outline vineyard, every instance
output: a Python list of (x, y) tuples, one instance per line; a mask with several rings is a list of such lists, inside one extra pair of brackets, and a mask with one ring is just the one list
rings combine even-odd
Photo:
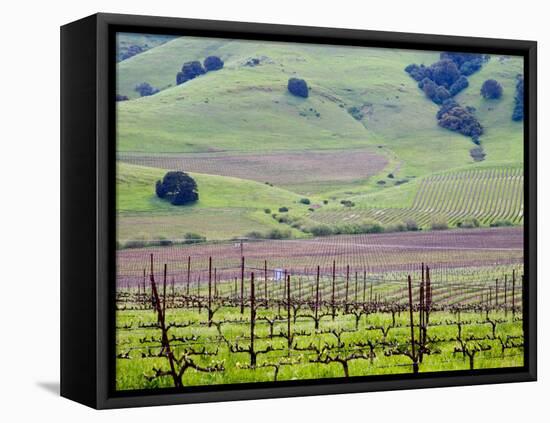
[(347, 222), (351, 223), (369, 219), (385, 224), (394, 224), (412, 220), (422, 227), (429, 227), (434, 216), (445, 219), (450, 226), (454, 226), (464, 218), (475, 218), (483, 225), (489, 225), (498, 221), (507, 221), (513, 224), (523, 224), (523, 171), (519, 168), (511, 168), (503, 167), (491, 169), (475, 169), (466, 171), (446, 173), (427, 177), (420, 183), (411, 206), (407, 208), (381, 208), (342, 210), (324, 210), (311, 214), (311, 218), (320, 223)]
[[(193, 246), (163, 254), (154, 249), (135, 250), (132, 257), (119, 256), (120, 267), (117, 285), (117, 337), (116, 341), (117, 389), (133, 389), (309, 379), (523, 366), (523, 323), (522, 319), (523, 267), (521, 260), (494, 262), (486, 267), (469, 264), (437, 265), (433, 268), (418, 262), (407, 266), (366, 267), (363, 260), (353, 260), (351, 255), (316, 256), (317, 265), (301, 266), (277, 267), (295, 254), (284, 249), (262, 260), (259, 256), (266, 249), (233, 244), (238, 260), (220, 254), (222, 246)], [(454, 240), (457, 246), (467, 240), (458, 238)], [(417, 244), (430, 242), (419, 238)]]

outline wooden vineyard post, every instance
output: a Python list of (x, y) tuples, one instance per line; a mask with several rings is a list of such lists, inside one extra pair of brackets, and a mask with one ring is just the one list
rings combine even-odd
[(319, 328), (318, 312), (319, 306), (319, 290), (320, 270), (320, 266), (317, 266), (316, 280), (316, 284), (315, 305), (315, 329), (318, 330)]
[(424, 264), (422, 264), (422, 269), (421, 282), (419, 292), (419, 349), (418, 354), (419, 362), (422, 363), (423, 359), (422, 344), (424, 337), (424, 327), (425, 295), (425, 289), (424, 285), (425, 283), (424, 279), (425, 277), (424, 268)]
[(363, 275), (363, 291), (362, 300), (363, 304), (365, 303), (366, 299), (366, 270), (364, 270)]
[(423, 328), (423, 334), (422, 345), (425, 346), (427, 341), (427, 333), (429, 322), (429, 318), (431, 309), (432, 299), (432, 291), (431, 282), (430, 269), (427, 265), (425, 268), (425, 299), (424, 303), (425, 307), (424, 315)]
[(216, 298), (218, 297), (217, 280), (217, 268), (214, 268), (214, 298)]
[(370, 289), (369, 298), (369, 302), (372, 303), (373, 297), (373, 288), (374, 280), (371, 280)]
[(354, 295), (354, 299), (355, 303), (357, 303), (358, 289), (358, 273), (356, 270), (355, 274), (355, 278)]
[(291, 335), (291, 301), (290, 280), (290, 275), (288, 275), (287, 278), (287, 333), (288, 339), (287, 337), (288, 349), (288, 355), (290, 356), (292, 340)]
[(504, 304), (505, 314), (507, 314), (507, 274), (505, 274), (504, 279)]
[(349, 283), (349, 279), (350, 267), (348, 263), (346, 270), (346, 277), (345, 296), (345, 306), (344, 304), (345, 313), (348, 313), (348, 301)]
[(498, 307), (498, 278), (496, 278), (495, 283), (495, 306)]
[(332, 294), (331, 298), (332, 316), (332, 320), (335, 320), (336, 311), (335, 294), (335, 260), (333, 260), (332, 273)]
[(250, 296), (250, 359), (251, 357), (250, 366), (255, 368), (256, 362), (256, 356), (254, 352), (254, 340), (255, 318), (256, 314), (255, 307), (255, 302), (254, 279), (254, 272), (251, 273)]
[(186, 295), (189, 296), (190, 294), (190, 274), (191, 258), (192, 257), (188, 256), (187, 267), (187, 278)]
[(200, 314), (202, 310), (201, 291), (201, 275), (200, 272), (198, 277), (197, 284), (197, 294), (198, 306), (198, 310), (199, 314)]
[(515, 318), (515, 269), (513, 269), (512, 274), (512, 313)]
[(167, 277), (167, 265), (165, 262), (164, 266), (163, 279), (163, 300), (162, 309), (163, 319), (165, 315), (166, 305), (166, 297)]
[(241, 256), (241, 283), (240, 302), (240, 313), (243, 314), (244, 312), (244, 270), (245, 260), (244, 256)]
[(211, 327), (212, 323), (212, 306), (211, 302), (212, 296), (212, 258), (210, 255), (209, 260), (209, 264), (208, 285), (208, 327)]
[(264, 290), (265, 306), (266, 310), (269, 306), (268, 294), (267, 281), (267, 260), (264, 260)]
[(415, 353), (414, 329), (413, 301), (412, 296), (412, 284), (411, 277), (412, 276), (408, 275), (408, 282), (409, 302), (410, 318), (411, 340), (411, 357), (413, 361), (413, 373), (418, 373), (418, 364)]
[(146, 285), (146, 268), (144, 268), (143, 271), (143, 304), (146, 304), (147, 300)]
[(172, 301), (172, 306), (176, 305), (175, 304), (175, 279), (176, 278), (172, 277), (171, 282), (171, 287), (172, 295), (171, 293)]

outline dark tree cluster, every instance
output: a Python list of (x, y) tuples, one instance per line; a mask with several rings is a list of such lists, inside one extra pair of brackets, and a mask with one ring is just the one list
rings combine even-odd
[(437, 115), (438, 124), (442, 127), (472, 137), (474, 143), (479, 144), (479, 137), (483, 132), (483, 128), (475, 117), (473, 108), (460, 106), (452, 98), (469, 86), (467, 77), (480, 69), (487, 58), (483, 55), (471, 53), (442, 52), (440, 56), (440, 60), (429, 66), (412, 64), (407, 66), (405, 70), (418, 84), (428, 98), (441, 107)]
[(417, 81), (419, 88), (423, 90), (427, 97), (437, 104), (441, 104), (447, 99), (454, 96), (464, 89), (468, 87), (468, 79), (463, 75), (461, 75), (455, 63), (451, 60), (445, 59), (437, 62), (428, 67), (414, 64), (408, 66), (404, 69), (411, 77)]
[(478, 138), (483, 134), (483, 128), (474, 115), (475, 109), (471, 107), (464, 107), (459, 105), (455, 100), (449, 99), (443, 103), (436, 116), (439, 124), (442, 127), (462, 134), (473, 138), (474, 143), (478, 144), (479, 142)]
[(210, 56), (205, 59), (203, 65), (198, 61), (185, 62), (182, 67), (181, 71), (177, 73), (176, 80), (177, 85), (179, 85), (193, 79), (210, 71), (215, 71), (223, 68), (224, 62), (219, 57), (215, 56)]
[(120, 61), (125, 60), (138, 54), (146, 50), (142, 46), (138, 45), (129, 45), (125, 50), (120, 53), (119, 58)]
[(119, 101), (127, 101), (130, 99), (127, 96), (119, 94), (116, 94), (116, 99), (117, 103)]
[(224, 64), (224, 63), (219, 57), (215, 56), (208, 56), (204, 61), (204, 67), (208, 73), (210, 71), (215, 71), (223, 68)]
[(523, 121), (524, 117), (524, 80), (522, 75), (518, 75), (516, 85), (516, 91), (514, 101), (514, 107), (512, 116), (512, 120), (517, 121)]
[(498, 99), (502, 97), (503, 89), (501, 84), (497, 81), (493, 79), (489, 79), (484, 82), (481, 88), (480, 92), (482, 96), (486, 99)]
[(437, 104), (440, 104), (447, 99), (454, 96), (469, 86), (467, 77), (481, 68), (486, 58), (484, 55), (469, 53), (442, 52), (440, 56), (440, 60), (429, 66), (412, 64), (407, 66), (405, 70), (411, 77), (419, 83), (419, 88), (423, 89), (428, 98), (429, 98)]
[(166, 173), (162, 180), (158, 180), (156, 183), (156, 195), (160, 198), (168, 200), (174, 205), (183, 205), (197, 201), (199, 199), (198, 188), (194, 179), (185, 172), (177, 171), (171, 171)]
[(288, 85), (287, 87), (289, 92), (294, 95), (300, 97), (307, 98), (309, 94), (309, 89), (305, 80), (297, 78), (290, 78), (288, 81)]
[(159, 92), (159, 90), (148, 83), (146, 82), (142, 82), (144, 83), (139, 84), (135, 87), (135, 91), (139, 93), (142, 97), (146, 96), (150, 96), (155, 94)]
[(199, 61), (190, 61), (192, 62), (187, 62), (183, 64), (182, 69), (176, 76), (176, 82), (178, 85), (188, 81), (206, 73), (202, 65)]
[(480, 70), (483, 64), (487, 60), (487, 56), (480, 54), (470, 53), (446, 52), (440, 53), (440, 59), (445, 59), (452, 60), (457, 66), (461, 74), (461, 75), (468, 76)]

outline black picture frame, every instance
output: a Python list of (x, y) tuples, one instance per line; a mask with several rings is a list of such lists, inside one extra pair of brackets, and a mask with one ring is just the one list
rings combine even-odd
[[(526, 41), (294, 26), (110, 14), (99, 13), (61, 27), (61, 395), (97, 409), (345, 393), (514, 382), (535, 381), (537, 376), (537, 276), (536, 187), (537, 161), (536, 150), (537, 128), (537, 44), (533, 41)], [(114, 332), (114, 271), (115, 234), (114, 201), (115, 161), (114, 124), (114, 90), (115, 58), (113, 36), (118, 31), (124, 31), (262, 40), (429, 50), (495, 53), (523, 56), (525, 73), (524, 159), (525, 207), (525, 273), (524, 304), (525, 366), (521, 368), (425, 373), (416, 375), (372, 376), (349, 380), (325, 380), (213, 386), (183, 391), (168, 390), (116, 392), (113, 388)]]

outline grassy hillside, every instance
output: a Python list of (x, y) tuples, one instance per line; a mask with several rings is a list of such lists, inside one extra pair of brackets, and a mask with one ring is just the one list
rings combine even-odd
[[(117, 93), (129, 96), (131, 100), (117, 103), (117, 150), (122, 160), (154, 167), (171, 168), (194, 171), (202, 190), (199, 204), (177, 212), (152, 194), (152, 183), (163, 174), (164, 170), (122, 166), (129, 181), (120, 180), (119, 212), (129, 219), (130, 214), (149, 213), (156, 229), (148, 230), (149, 234), (174, 224), (165, 220), (173, 213), (184, 216), (191, 227), (202, 221), (209, 221), (204, 230), (214, 237), (242, 235), (245, 230), (264, 230), (282, 226), (261, 210), (296, 203), (301, 195), (307, 195), (319, 209), (312, 212), (304, 204), (293, 207), (290, 214), (307, 226), (333, 215), (329, 223), (337, 223), (343, 213), (358, 220), (367, 218), (393, 224), (404, 216), (426, 182), (434, 175), (451, 172), (466, 172), (471, 169), (502, 169), (522, 167), (523, 126), (511, 120), (516, 75), (522, 73), (522, 61), (518, 58), (492, 56), (480, 71), (469, 77), (470, 86), (456, 97), (459, 104), (476, 107), (476, 116), (486, 130), (480, 140), (486, 154), (484, 162), (474, 162), (469, 152), (475, 146), (469, 138), (439, 127), (436, 118), (438, 106), (428, 99), (404, 69), (410, 63), (429, 65), (438, 59), (438, 53), (431, 52), (292, 44), (180, 37), (117, 64)], [(225, 61), (224, 68), (176, 86), (175, 77), (183, 62), (203, 59), (209, 55), (217, 55)], [(332, 151), (345, 154), (338, 160), (304, 163), (303, 176), (287, 156), (303, 154), (314, 155)], [(505, 88), (501, 100), (484, 100), (479, 94), (482, 83), (489, 78), (497, 79)], [(308, 98), (295, 97), (286, 91), (287, 80), (294, 76), (305, 78), (310, 89)], [(161, 93), (148, 97), (137, 98), (133, 88), (143, 81), (161, 89)], [(427, 226), (432, 212), (417, 208), (415, 212), (420, 224)], [(340, 200), (353, 200), (356, 208), (346, 210)], [(249, 58), (260, 58), (259, 66), (246, 66)], [(486, 224), (498, 215), (491, 211), (483, 217)], [(251, 154), (263, 158), (253, 160), (243, 156)], [(292, 229), (294, 236), (305, 236), (303, 232)], [(131, 178), (135, 170), (141, 183)], [(466, 183), (475, 186), (476, 177)], [(266, 186), (263, 181), (273, 183), (275, 187)]]
[(117, 33), (117, 61), (123, 60), (127, 60), (126, 58), (133, 49), (138, 48), (143, 52), (163, 44), (175, 38), (169, 35), (152, 34), (130, 33)]
[[(221, 239), (238, 236), (251, 231), (259, 231), (266, 232), (275, 228), (288, 229), (286, 225), (281, 225), (263, 210), (269, 208), (276, 212), (279, 207), (285, 206), (293, 210), (307, 209), (306, 206), (298, 202), (300, 198), (297, 194), (256, 182), (228, 177), (191, 173), (192, 177), (196, 180), (199, 190), (199, 202), (188, 206), (173, 206), (167, 201), (157, 198), (154, 192), (155, 182), (164, 176), (164, 170), (119, 163), (117, 169), (117, 211), (119, 219), (119, 240), (123, 241), (137, 237), (147, 240), (154, 240), (163, 237), (180, 239), (188, 232), (197, 233), (211, 239)], [(293, 230), (293, 235), (298, 236), (302, 235), (299, 231)]]

